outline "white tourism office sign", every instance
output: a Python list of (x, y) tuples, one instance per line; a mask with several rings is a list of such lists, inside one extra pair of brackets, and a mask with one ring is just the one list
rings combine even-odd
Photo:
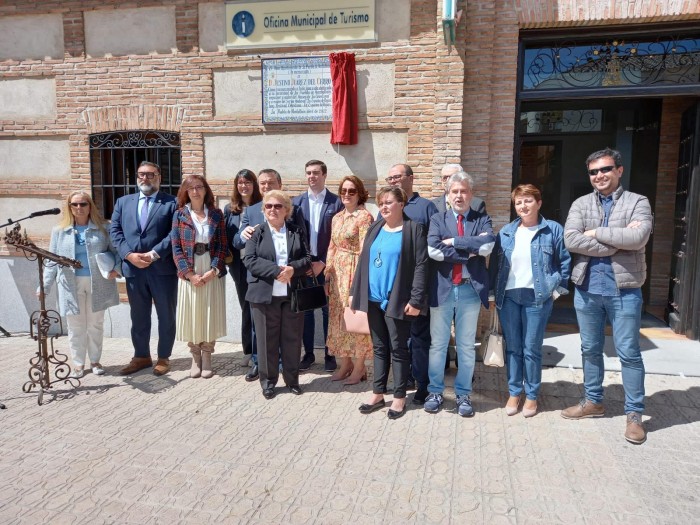
[(226, 1), (226, 44), (228, 49), (262, 48), (353, 42), (376, 42), (375, 17), (375, 0), (264, 0), (255, 2), (245, 1)]

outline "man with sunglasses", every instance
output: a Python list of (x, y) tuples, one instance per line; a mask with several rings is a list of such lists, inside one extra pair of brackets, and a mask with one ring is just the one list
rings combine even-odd
[(572, 281), (576, 284), (574, 302), (580, 330), (585, 396), (578, 404), (561, 411), (561, 416), (569, 420), (604, 416), (602, 381), (604, 374), (603, 350), (605, 341), (604, 331), (606, 318), (610, 320), (615, 349), (620, 359), (625, 397), (624, 410), (627, 417), (624, 438), (635, 445), (646, 441), (646, 432), (641, 421), (644, 408), (644, 367), (639, 344), (639, 335), (643, 302), (640, 288), (646, 280), (645, 247), (651, 234), (653, 219), (650, 204), (646, 197), (624, 190), (620, 182), (623, 172), (620, 152), (607, 148), (591, 154), (586, 160), (587, 174), (595, 191), (578, 199), (572, 204), (565, 226), (565, 246), (573, 255)]
[[(311, 271), (320, 284), (325, 284), (325, 263), (331, 238), (331, 225), (333, 216), (344, 207), (337, 195), (326, 189), (327, 167), (321, 160), (310, 160), (305, 165), (305, 174), (308, 186), (308, 190), (294, 198), (293, 203), (297, 207), (304, 222), (312, 258), (312, 267)], [(301, 361), (299, 371), (308, 370), (315, 361), (314, 350), (315, 328), (315, 310), (305, 312), (304, 321), (303, 337), (304, 355)], [(328, 306), (322, 307), (323, 337), (325, 353), (324, 370), (328, 372), (334, 372), (337, 366), (335, 357), (329, 354), (325, 344), (328, 332), (328, 319), (329, 315)], [(313, 276), (309, 275), (309, 282)]]
[(177, 283), (177, 270), (173, 260), (170, 235), (174, 213), (176, 209), (176, 199), (172, 196), (159, 191), (161, 179), (159, 165), (144, 160), (137, 169), (137, 184), (139, 192), (121, 197), (117, 201), (111, 217), (110, 233), (112, 242), (123, 261), (122, 272), (126, 280), (127, 295), (129, 300), (132, 326), (131, 333), (134, 355), (130, 363), (119, 372), (123, 375), (130, 375), (142, 369), (153, 366), (150, 350), (151, 317), (152, 305), (155, 305), (158, 321), (158, 360), (152, 372), (156, 375), (165, 375), (170, 369), (169, 360), (174, 342), (176, 329)]

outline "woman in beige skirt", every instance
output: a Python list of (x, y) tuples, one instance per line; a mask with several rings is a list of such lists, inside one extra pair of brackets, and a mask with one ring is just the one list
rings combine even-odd
[(227, 243), (224, 213), (215, 206), (214, 196), (206, 180), (198, 175), (191, 175), (184, 180), (178, 193), (178, 209), (174, 216), (171, 236), (174, 260), (179, 277), (176, 334), (176, 340), (187, 342), (192, 354), (191, 376), (208, 378), (213, 375), (211, 355), (214, 351), (216, 339), (226, 334), (225, 284), (222, 278), (226, 273), (225, 262)]

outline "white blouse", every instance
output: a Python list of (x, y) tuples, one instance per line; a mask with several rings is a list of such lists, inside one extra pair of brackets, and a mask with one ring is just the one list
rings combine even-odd
[[(287, 231), (286, 226), (282, 226), (278, 233), (268, 222), (269, 229), (271, 233), (276, 256), (276, 261), (279, 267), (287, 266), (288, 260)], [(286, 283), (283, 283), (277, 280), (274, 280), (273, 285), (272, 295), (278, 297), (282, 296), (286, 297), (288, 292)]]

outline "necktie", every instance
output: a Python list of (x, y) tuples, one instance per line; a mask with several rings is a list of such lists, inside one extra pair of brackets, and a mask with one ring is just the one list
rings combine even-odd
[(150, 197), (146, 197), (143, 204), (141, 211), (140, 218), (141, 231), (143, 231), (145, 228), (148, 218)]
[[(460, 285), (462, 278), (462, 263), (456, 263), (453, 267), (452, 281), (454, 285)], [(457, 230), (460, 237), (464, 235), (463, 216), (461, 214), (457, 216)]]

